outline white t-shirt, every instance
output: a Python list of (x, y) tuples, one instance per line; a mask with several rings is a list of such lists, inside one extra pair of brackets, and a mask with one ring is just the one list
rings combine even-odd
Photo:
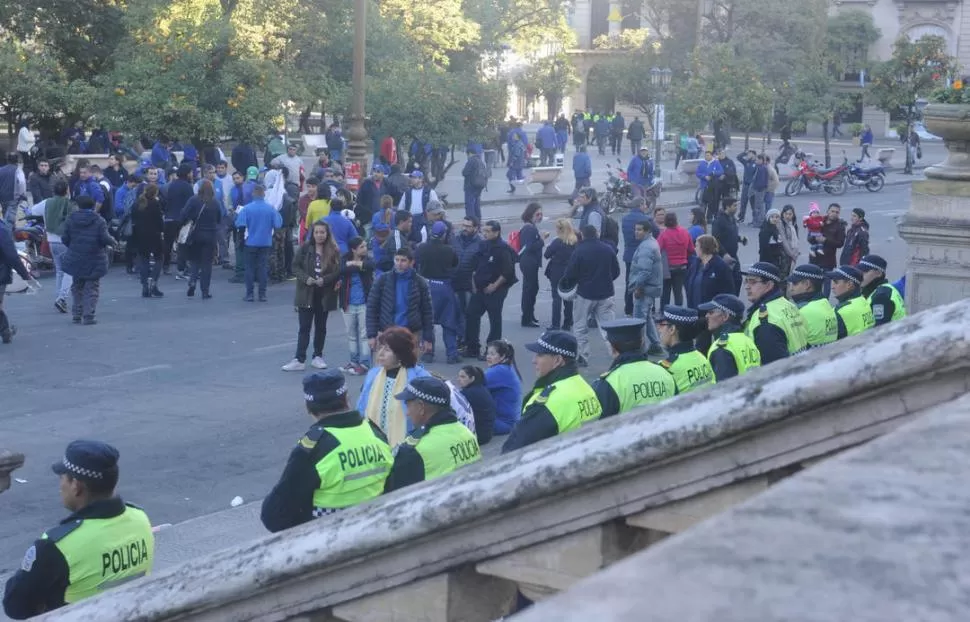
[[(409, 189), (412, 201), (410, 211), (411, 215), (422, 215), (424, 211), (424, 207), (422, 203), (422, 199), (424, 191), (424, 186)], [(398, 209), (402, 210), (406, 209), (407, 201), (407, 193), (402, 196)], [(431, 189), (429, 193), (429, 201), (439, 201), (438, 197), (434, 189)]]

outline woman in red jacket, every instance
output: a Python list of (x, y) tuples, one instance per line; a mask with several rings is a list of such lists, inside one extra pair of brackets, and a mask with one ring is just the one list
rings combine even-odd
[(658, 243), (662, 252), (665, 256), (669, 269), (670, 276), (664, 280), (662, 296), (664, 306), (670, 304), (671, 292), (676, 305), (682, 306), (684, 297), (689, 256), (694, 253), (694, 245), (689, 232), (678, 224), (677, 214), (667, 211), (664, 221), (664, 231), (658, 236)]

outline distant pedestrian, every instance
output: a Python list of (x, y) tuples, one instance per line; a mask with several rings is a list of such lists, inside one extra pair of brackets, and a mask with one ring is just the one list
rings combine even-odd
[(367, 335), (372, 352), (380, 334), (396, 326), (410, 330), (420, 342), (422, 352), (427, 353), (431, 351), (434, 332), (434, 320), (433, 307), (428, 281), (414, 271), (414, 256), (410, 249), (405, 246), (394, 253), (393, 270), (380, 275), (372, 287), (367, 302)]
[[(428, 281), (433, 310), (434, 324), (442, 326), (443, 338), (448, 364), (460, 363), (457, 344), (457, 300), (452, 284), (452, 280), (459, 264), (458, 252), (445, 240), (448, 228), (446, 222), (438, 221), (432, 225), (428, 241), (419, 245), (416, 252), (417, 273)], [(430, 350), (424, 354), (423, 362), (428, 363), (434, 362), (434, 342), (433, 331)]]
[(465, 207), (465, 215), (480, 221), (481, 219), (481, 196), (487, 184), (488, 178), (488, 171), (484, 162), (475, 150), (469, 149), (466, 163), (462, 170)]
[(495, 403), (494, 434), (499, 435), (509, 434), (520, 418), (522, 407), (522, 378), (515, 359), (515, 348), (509, 341), (503, 339), (488, 344), (485, 360), (488, 366), (485, 372), (485, 383)]
[[(620, 276), (619, 262), (612, 246), (600, 240), (593, 225), (586, 225), (581, 228), (582, 239), (572, 255), (561, 280), (570, 286), (577, 286), (577, 292), (574, 304), (575, 312), (574, 331), (578, 346), (576, 363), (581, 367), (587, 367), (589, 358), (588, 319), (592, 318), (599, 324), (615, 319), (614, 308), (614, 280)], [(606, 337), (605, 330), (599, 329), (605, 343)]]
[(561, 218), (556, 221), (556, 236), (546, 249), (544, 255), (547, 260), (545, 275), (549, 280), (552, 293), (552, 306), (551, 323), (548, 329), (571, 331), (573, 323), (573, 301), (563, 301), (558, 290), (560, 281), (578, 242), (578, 237), (573, 227), (570, 219)]
[(482, 228), (484, 239), (480, 245), (472, 278), (473, 293), (469, 302), (466, 321), (465, 356), (485, 358), (480, 346), (481, 315), (488, 314), (489, 324), (488, 343), (502, 338), (502, 312), (509, 289), (518, 280), (515, 274), (515, 252), (501, 237), (501, 226), (498, 221), (490, 220)]
[(869, 254), (869, 223), (865, 220), (866, 212), (860, 208), (854, 208), (851, 213), (849, 228), (846, 233), (845, 242), (840, 255), (840, 265), (856, 266), (863, 257)]
[(575, 200), (582, 188), (589, 187), (592, 174), (592, 164), (585, 144), (578, 145), (572, 161), (572, 167), (575, 179), (575, 187), (573, 192), (572, 199)]
[(259, 184), (253, 188), (253, 201), (241, 208), (236, 217), (236, 228), (245, 228), (245, 243), (246, 269), (245, 273), (246, 289), (244, 301), (251, 303), (254, 299), (254, 285), (258, 280), (259, 288), (259, 301), (267, 302), (268, 270), (268, 259), (272, 246), (273, 230), (282, 227), (282, 219), (278, 211), (265, 200), (265, 187)]
[(493, 436), (496, 413), (496, 405), (493, 397), (486, 385), (485, 373), (480, 367), (468, 365), (461, 368), (457, 375), (457, 382), (462, 394), (471, 406), (475, 424), (476, 435), (480, 446), (489, 443)]
[(218, 229), (222, 219), (222, 206), (215, 197), (214, 184), (205, 178), (201, 183), (199, 194), (188, 201), (182, 211), (181, 220), (183, 226), (189, 222), (194, 223), (190, 239), (185, 245), (191, 264), (187, 293), (187, 297), (193, 297), (196, 290), (196, 284), (200, 283), (203, 299), (211, 298), (210, 288), (212, 268), (216, 255)]
[(28, 122), (22, 121), (19, 128), (17, 142), (17, 150), (20, 155), (24, 170), (29, 174), (34, 171), (34, 162), (31, 153), (36, 143), (36, 138), (34, 134), (30, 129)]
[(689, 260), (694, 251), (693, 242), (690, 235), (686, 229), (679, 225), (676, 213), (672, 212), (666, 212), (664, 222), (664, 229), (660, 234), (657, 241), (661, 250), (666, 256), (667, 264), (669, 268), (670, 276), (664, 280), (662, 299), (662, 305), (667, 307), (673, 295), (674, 303), (678, 306), (682, 306)]
[(371, 365), (371, 353), (367, 337), (366, 318), (367, 301), (374, 279), (375, 266), (373, 260), (369, 258), (367, 244), (363, 238), (357, 237), (350, 241), (350, 250), (343, 257), (341, 263), (341, 272), (340, 307), (343, 313), (348, 340), (350, 361), (341, 368), (342, 372), (354, 375), (366, 374)]
[(89, 196), (80, 196), (76, 201), (78, 209), (68, 217), (62, 235), (62, 241), (68, 248), (62, 259), (62, 265), (65, 272), (73, 277), (71, 292), (73, 300), (72, 308), (73, 322), (77, 324), (93, 325), (97, 323), (95, 316), (100, 290), (100, 279), (107, 274), (108, 268), (107, 247), (117, 245), (117, 241), (109, 235), (106, 222), (96, 213), (94, 199)]
[(509, 153), (507, 164), (508, 169), (507, 176), (509, 183), (509, 188), (508, 193), (514, 193), (516, 189), (514, 184), (523, 181), (523, 170), (525, 166), (525, 146), (517, 133), (510, 134)]
[(142, 287), (142, 298), (162, 298), (163, 294), (158, 287), (158, 281), (164, 259), (163, 244), (164, 227), (163, 214), (163, 206), (157, 184), (149, 184), (138, 199), (132, 213), (132, 237), (128, 244), (134, 244), (137, 249), (140, 266), (140, 276)]
[(645, 134), (645, 130), (643, 122), (640, 120), (638, 116), (635, 116), (633, 121), (630, 124), (627, 130), (627, 136), (630, 142), (632, 155), (639, 153)]
[(14, 272), (25, 281), (31, 280), (31, 276), (27, 271), (17, 252), (11, 229), (4, 223), (0, 223), (0, 341), (5, 344), (9, 344), (17, 329), (10, 321), (4, 310), (4, 301), (6, 289), (12, 282), (12, 276)]
[(543, 249), (549, 233), (538, 231), (538, 224), (542, 223), (543, 213), (540, 204), (531, 201), (526, 207), (521, 217), (524, 224), (519, 232), (520, 249), (518, 255), (518, 262), (522, 276), (521, 325), (525, 327), (539, 327), (539, 322), (535, 314), (536, 301), (539, 290), (539, 283), (538, 276), (542, 265)]
[(863, 162), (864, 160), (871, 159), (870, 151), (869, 151), (873, 144), (874, 140), (874, 136), (871, 128), (867, 123), (863, 128), (860, 138), (861, 152), (858, 162)]

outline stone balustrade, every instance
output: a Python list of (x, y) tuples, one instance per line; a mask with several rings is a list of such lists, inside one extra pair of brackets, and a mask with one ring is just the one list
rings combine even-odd
[(516, 591), (541, 602), (624, 558), (669, 537), (761, 492), (813, 463), (887, 433), (966, 393), (970, 382), (970, 311), (963, 302), (941, 307), (666, 402), (592, 424), (574, 432), (401, 491), (321, 520), (191, 561), (48, 615), (46, 619), (70, 622), (104, 620), (107, 611), (113, 621), (207, 620), (420, 622), (487, 621), (508, 613)]
[(0, 493), (8, 489), (11, 483), (11, 473), (15, 470), (23, 465), (25, 460), (24, 455), (7, 450), (0, 450)]

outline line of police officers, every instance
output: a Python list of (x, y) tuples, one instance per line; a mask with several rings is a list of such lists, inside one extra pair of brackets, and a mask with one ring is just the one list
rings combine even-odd
[[(536, 384), (524, 400), (521, 419), (502, 446), (505, 453), (575, 429), (587, 423), (739, 375), (751, 369), (905, 317), (902, 295), (886, 279), (886, 260), (869, 254), (856, 267), (842, 266), (828, 273), (813, 265), (799, 265), (788, 278), (790, 300), (783, 295), (778, 267), (760, 262), (743, 271), (750, 309), (735, 296), (719, 295), (699, 308), (714, 339), (706, 356), (694, 348), (701, 327), (698, 310), (674, 306), (665, 306), (656, 323), (668, 356), (658, 364), (649, 361), (644, 351), (644, 319), (623, 319), (603, 324), (615, 361), (593, 386), (579, 374), (576, 338), (570, 332), (550, 330), (525, 348), (534, 353)], [(316, 421), (294, 447), (278, 483), (262, 503), (261, 521), (273, 533), (331, 514), (415, 483), (440, 477), (482, 458), (475, 435), (457, 419), (450, 405), (450, 387), (435, 377), (414, 378), (396, 398), (403, 400), (414, 431), (393, 452), (381, 430), (349, 405), (344, 375), (336, 370), (308, 374), (302, 383), (307, 411)], [(97, 441), (75, 441), (68, 446), (63, 460), (52, 467), (59, 476), (62, 501), (73, 513), (30, 546), (17, 573), (6, 583), (3, 604), (8, 617), (22, 619), (61, 607), (151, 572), (155, 544), (150, 523), (144, 512), (113, 494), (118, 480), (118, 450)], [(833, 307), (823, 293), (826, 277), (839, 304)]]

